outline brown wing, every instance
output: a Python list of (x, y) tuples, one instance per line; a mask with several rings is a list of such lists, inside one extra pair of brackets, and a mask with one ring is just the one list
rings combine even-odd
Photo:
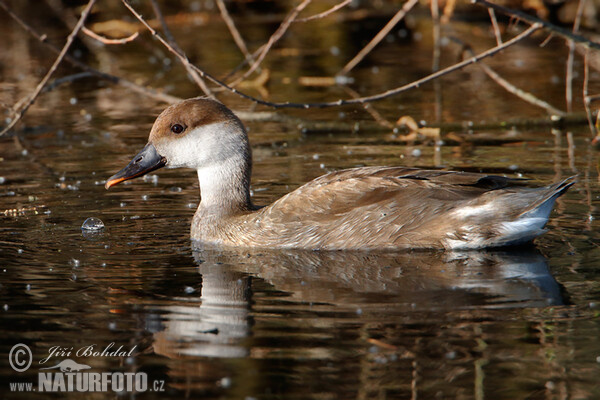
[(396, 167), (367, 167), (334, 172), (313, 180), (260, 211), (257, 215), (263, 230), (277, 232), (277, 241), (289, 243), (290, 247), (310, 247), (313, 242), (320, 248), (375, 247), (431, 247), (444, 239), (453, 222), (449, 215), (457, 207), (473, 200), (491, 190), (507, 187), (514, 183), (508, 178), (470, 173), (424, 170)]

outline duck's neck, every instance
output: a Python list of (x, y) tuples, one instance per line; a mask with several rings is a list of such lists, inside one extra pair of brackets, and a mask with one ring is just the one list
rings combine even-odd
[(225, 216), (253, 209), (250, 197), (251, 158), (247, 155), (232, 156), (218, 165), (204, 167), (197, 169), (200, 188), (201, 199), (200, 204), (198, 209), (198, 213), (205, 216)]

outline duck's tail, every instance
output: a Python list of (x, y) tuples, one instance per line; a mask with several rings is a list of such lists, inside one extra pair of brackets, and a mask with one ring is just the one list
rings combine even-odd
[(526, 243), (545, 232), (544, 227), (548, 220), (556, 199), (565, 193), (576, 181), (577, 176), (571, 176), (558, 183), (545, 187), (534, 189), (535, 197), (528, 207), (513, 220), (501, 222), (497, 227), (499, 233), (497, 246), (517, 245)]

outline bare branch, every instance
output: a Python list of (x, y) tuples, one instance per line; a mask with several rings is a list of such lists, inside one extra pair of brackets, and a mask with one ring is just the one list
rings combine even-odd
[[(150, 88), (143, 87), (123, 78), (102, 72), (91, 67), (72, 57), (67, 54), (63, 59), (75, 66), (95, 75), (99, 78), (124, 87), (138, 93), (155, 99), (156, 100), (168, 103), (174, 103), (183, 99), (162, 93)], [(60, 54), (60, 49), (47, 41), (47, 35), (41, 35), (18, 16), (4, 3), (4, 0), (0, 0), (0, 7), (4, 9), (11, 17), (16, 22), (27, 32), (47, 47), (51, 51), (56, 54)]]
[(178, 52), (163, 38), (151, 28), (145, 20), (124, 0), (121, 0), (139, 21), (143, 23), (164, 46), (181, 60), (186, 62), (204, 78), (243, 98), (250, 100), (258, 104), (275, 108), (314, 108), (333, 107), (354, 104), (361, 104), (379, 100), (393, 96), (405, 91), (418, 87), (423, 84), (480, 61), (485, 58), (492, 56), (526, 38), (541, 28), (542, 24), (534, 24), (525, 31), (506, 42), (490, 49), (476, 56), (458, 63), (403, 86), (399, 87), (377, 94), (356, 99), (344, 100), (341, 99), (333, 102), (309, 103), (293, 103), (289, 102), (277, 103), (261, 100), (238, 90), (228, 85), (202, 70), (188, 61), (185, 55)]
[[(512, 94), (531, 104), (544, 109), (550, 113), (562, 117), (568, 114), (554, 107), (548, 103), (538, 98), (532, 94), (521, 89), (515, 86), (506, 80), (490, 67), (483, 62), (477, 64), (488, 76), (507, 91)], [(473, 51), (466, 47), (465, 50), (471, 57), (473, 55)]]
[(366, 55), (381, 41), (398, 22), (402, 20), (407, 13), (418, 3), (418, 0), (409, 0), (404, 5), (369, 43), (349, 62), (338, 72), (338, 75), (345, 75), (353, 69), (359, 62), (363, 60)]
[[(169, 42), (178, 53), (183, 53), (177, 44), (166, 23), (156, 0), (150, 0), (154, 11), (156, 16), (160, 23), (163, 31)], [(186, 57), (182, 63), (188, 73), (196, 83), (201, 90), (208, 96), (212, 98), (215, 98), (211, 90), (193, 68), (190, 68), (190, 64)], [(155, 31), (150, 27), (150, 31), (155, 36)], [(127, 5), (126, 1), (123, 2)], [(150, 26), (146, 24), (148, 27)]]
[(216, 0), (218, 6), (222, 17), (232, 36), (236, 44), (244, 56), (247, 62), (251, 64), (254, 60), (254, 57), (250, 53), (247, 47), (245, 42), (242, 37), (229, 13), (223, 0)]
[(258, 68), (271, 48), (285, 33), (297, 16), (312, 0), (305, 0), (292, 10), (269, 39), (266, 44), (261, 47), (260, 52), (251, 66), (242, 76), (229, 84), (230, 86), (234, 86), (246, 78)]
[(598, 132), (596, 126), (593, 121), (593, 118), (590, 106), (592, 99), (588, 94), (589, 76), (589, 62), (588, 57), (589, 49), (585, 52), (584, 61), (584, 72), (583, 95), (584, 105), (588, 122), (589, 127), (593, 137), (598, 137)]
[(473, 2), (495, 10), (512, 17), (518, 18), (531, 24), (538, 24), (554, 33), (555, 34), (564, 38), (572, 40), (586, 47), (597, 49), (600, 49), (600, 43), (588, 39), (580, 35), (575, 34), (566, 29), (561, 28), (541, 19), (517, 10), (510, 9), (490, 2), (486, 0), (472, 0)]
[(497, 19), (495, 13), (495, 12), (492, 8), (488, 8), (488, 11), (493, 28), (496, 39), (497, 45), (502, 44), (502, 39), (500, 30)]
[[(299, 23), (297, 22), (306, 22), (318, 19), (321, 19), (326, 17), (340, 9), (344, 7), (352, 2), (352, 0), (344, 0), (344, 1), (331, 8), (330, 9), (318, 14), (309, 17), (297, 19), (293, 22)], [(221, 1), (223, 0), (219, 0), (217, 1)]]
[[(566, 73), (566, 87), (565, 92), (567, 108), (567, 112), (571, 112), (572, 108), (572, 96), (573, 74), (573, 68), (575, 53), (575, 44), (573, 40), (568, 40), (568, 45), (569, 51), (567, 60)], [(578, 33), (585, 4), (585, 0), (579, 0), (575, 19), (573, 25), (573, 33), (576, 34)]]
[(20, 101), (18, 107), (14, 108), (11, 122), (0, 132), (0, 137), (8, 131), (13, 128), (16, 124), (23, 116), (39, 95), (46, 84), (59, 65), (62, 61), (73, 42), (75, 37), (81, 29), (92, 8), (96, 1), (97, 0), (90, 0), (81, 15), (81, 16), (73, 30), (69, 35), (65, 44), (51, 67), (32, 93)]
[(125, 44), (130, 42), (136, 39), (139, 35), (138, 31), (134, 33), (128, 37), (119, 39), (109, 39), (97, 34), (91, 30), (83, 26), (81, 30), (87, 35), (96, 40), (104, 44), (109, 45), (116, 45)]

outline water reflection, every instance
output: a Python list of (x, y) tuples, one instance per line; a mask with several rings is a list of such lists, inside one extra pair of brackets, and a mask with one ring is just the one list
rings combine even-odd
[[(228, 358), (243, 357), (261, 358), (261, 352), (252, 348), (252, 341), (245, 340), (253, 334), (253, 313), (272, 313), (283, 312), (290, 318), (298, 308), (329, 313), (346, 313), (360, 319), (362, 314), (374, 309), (390, 313), (389, 321), (381, 318), (382, 323), (389, 322), (399, 315), (410, 319), (413, 314), (415, 323), (421, 319), (419, 312), (442, 312), (475, 309), (529, 307), (542, 307), (565, 304), (560, 286), (551, 275), (545, 258), (535, 247), (508, 251), (466, 252), (462, 253), (432, 252), (397, 253), (288, 251), (246, 251), (207, 249), (195, 249), (194, 255), (202, 278), (202, 289), (196, 298), (189, 298), (163, 308), (163, 329), (154, 335), (155, 353), (174, 358), (183, 356)], [(277, 303), (254, 307), (253, 288), (255, 282), (260, 283), (258, 292), (264, 292), (266, 284), (271, 297), (286, 302), (285, 311), (277, 311)], [(304, 329), (317, 330), (324, 325), (320, 318), (306, 318)]]

